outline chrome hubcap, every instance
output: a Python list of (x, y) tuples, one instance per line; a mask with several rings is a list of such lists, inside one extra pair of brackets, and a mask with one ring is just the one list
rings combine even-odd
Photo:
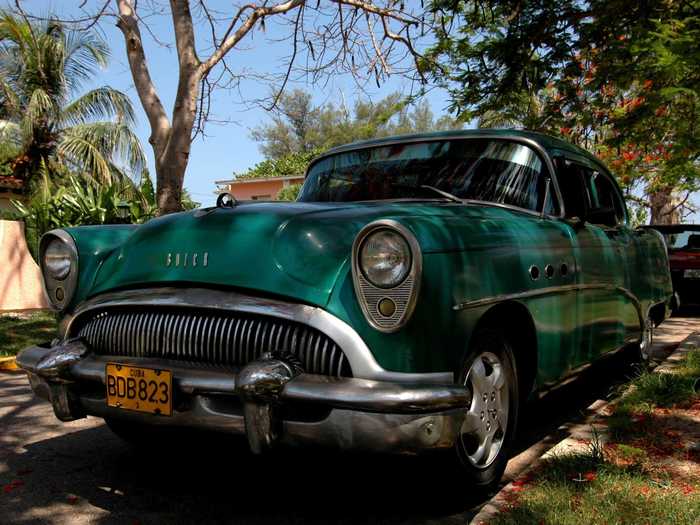
[(470, 409), (466, 412), (464, 421), (461, 428), (461, 443), (465, 456), (472, 465), (481, 468), (486, 468), (495, 460), (503, 444), (507, 429), (509, 406), (509, 395), (505, 369), (499, 358), (491, 352), (483, 352), (475, 359), (470, 368), (464, 383), (472, 389), (473, 397)]

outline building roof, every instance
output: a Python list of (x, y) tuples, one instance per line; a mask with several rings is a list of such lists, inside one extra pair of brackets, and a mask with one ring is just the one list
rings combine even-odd
[(0, 189), (15, 190), (21, 190), (25, 184), (23, 180), (15, 177), (5, 176), (0, 176)]
[(262, 177), (241, 178), (237, 178), (226, 180), (219, 180), (215, 181), (215, 184), (241, 184), (258, 182), (273, 181), (281, 181), (290, 180), (303, 179), (305, 175), (301, 173), (300, 175), (284, 176)]

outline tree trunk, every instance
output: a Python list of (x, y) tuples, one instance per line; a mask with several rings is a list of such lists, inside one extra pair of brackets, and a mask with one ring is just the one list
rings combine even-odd
[(187, 159), (175, 159), (164, 158), (156, 164), (156, 200), (158, 207), (159, 215), (163, 215), (180, 211), (182, 210), (181, 200), (184, 177), (187, 165)]
[(191, 136), (196, 116), (198, 88), (205, 72), (195, 52), (194, 32), (188, 0), (171, 0), (171, 10), (177, 47), (179, 67), (178, 88), (172, 113), (173, 117), (172, 124), (168, 118), (151, 78), (144, 50), (133, 0), (117, 0), (120, 15), (117, 24), (124, 36), (129, 63), (137, 93), (148, 118), (151, 129), (150, 143), (154, 152), (156, 173), (157, 201), (160, 215), (182, 211), (181, 199), (185, 173), (188, 163), (191, 144)]
[(680, 223), (680, 208), (678, 198), (674, 193), (672, 188), (668, 187), (656, 191), (650, 194), (651, 222), (649, 223), (655, 225), (674, 224)]

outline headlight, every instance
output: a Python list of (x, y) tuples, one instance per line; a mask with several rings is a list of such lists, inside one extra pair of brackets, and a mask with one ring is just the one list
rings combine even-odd
[(47, 298), (53, 307), (58, 310), (64, 310), (70, 302), (77, 286), (78, 270), (78, 258), (77, 249), (72, 237), (65, 230), (54, 230), (47, 233), (42, 237), (40, 245), (40, 260), (43, 279)]
[(68, 276), (71, 268), (71, 255), (69, 247), (62, 241), (56, 238), (52, 238), (49, 242), (44, 253), (44, 266), (48, 275), (54, 279), (62, 281)]
[(394, 288), (405, 279), (411, 269), (411, 252), (407, 242), (400, 234), (390, 230), (380, 230), (371, 234), (364, 240), (360, 250), (360, 268), (363, 273), (370, 283), (381, 288)]
[(352, 275), (356, 297), (367, 321), (373, 328), (386, 333), (392, 333), (401, 329), (410, 319), (416, 304), (421, 282), (422, 262), (422, 255), (419, 243), (411, 231), (399, 222), (391, 219), (381, 219), (368, 224), (359, 232), (353, 244), (352, 253)]

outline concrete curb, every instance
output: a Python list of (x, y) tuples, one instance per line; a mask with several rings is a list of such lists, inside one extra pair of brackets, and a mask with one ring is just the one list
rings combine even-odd
[(8, 371), (13, 372), (19, 370), (19, 369), (16, 363), (16, 358), (13, 356), (9, 357), (0, 357), (0, 372), (4, 372)]
[[(495, 516), (508, 508), (513, 499), (513, 495), (522, 490), (522, 486), (518, 486), (518, 480), (526, 478), (537, 469), (549, 458), (582, 450), (588, 447), (592, 438), (597, 438), (600, 442), (605, 443), (605, 424), (596, 421), (600, 416), (604, 415), (612, 402), (616, 401), (619, 397), (609, 402), (598, 400), (588, 407), (587, 411), (593, 414), (584, 422), (567, 429), (570, 435), (547, 450), (526, 467), (518, 472), (514, 480), (502, 487), (480, 510), (476, 516), (470, 521), (470, 525), (487, 525)], [(654, 373), (673, 373), (688, 352), (700, 347), (700, 332), (695, 332), (690, 334), (679, 344), (678, 348), (654, 369)]]

